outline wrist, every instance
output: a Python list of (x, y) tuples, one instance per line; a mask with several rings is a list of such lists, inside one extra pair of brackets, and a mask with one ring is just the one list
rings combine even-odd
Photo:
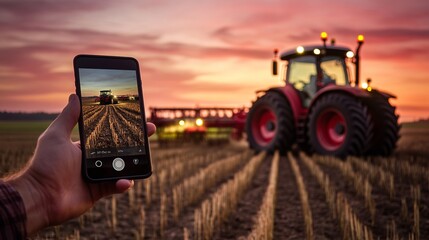
[(49, 220), (47, 212), (48, 207), (39, 186), (38, 182), (28, 174), (25, 173), (7, 182), (20, 194), (24, 204), (27, 217), (26, 224), (26, 229), (29, 236), (46, 227), (49, 225)]

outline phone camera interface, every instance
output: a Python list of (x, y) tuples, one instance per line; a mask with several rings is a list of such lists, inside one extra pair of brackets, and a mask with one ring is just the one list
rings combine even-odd
[[(145, 154), (145, 142), (143, 126), (137, 81), (136, 71), (132, 70), (98, 69), (86, 68), (80, 68), (79, 72), (81, 84), (82, 108), (84, 135), (84, 141), (87, 159), (93, 159), (103, 157), (116, 157), (138, 155)], [(100, 162), (96, 162), (97, 166), (101, 166)]]

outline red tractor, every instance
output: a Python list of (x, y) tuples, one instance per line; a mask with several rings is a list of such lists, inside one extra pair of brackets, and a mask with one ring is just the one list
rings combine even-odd
[(113, 104), (118, 104), (118, 99), (116, 95), (113, 95), (111, 90), (101, 90), (100, 93), (99, 99), (100, 105)]
[[(369, 79), (360, 89), (359, 80), (359, 66), (360, 60), (359, 51), (364, 41), (363, 35), (358, 36), (358, 45), (355, 52), (346, 47), (335, 46), (333, 40), (331, 46), (326, 45), (327, 35), (324, 31), (321, 36), (324, 45), (306, 46), (300, 46), (295, 49), (284, 52), (280, 55), (280, 60), (285, 61), (285, 68), (282, 74), (287, 85), (266, 90), (258, 91), (258, 98), (253, 104), (247, 116), (246, 125), (246, 130), (250, 147), (255, 150), (272, 152), (278, 150), (284, 154), (296, 143), (304, 151), (340, 157), (345, 157), (349, 155), (389, 155), (394, 151), (399, 135), (398, 115), (395, 114), (395, 108), (389, 103), (389, 99), (395, 96), (385, 92), (371, 88)], [(277, 50), (274, 50), (273, 74), (277, 76)], [(351, 79), (350, 64), (355, 64), (355, 81)]]

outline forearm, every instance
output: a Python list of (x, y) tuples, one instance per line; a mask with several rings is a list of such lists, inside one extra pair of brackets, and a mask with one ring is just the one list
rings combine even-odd
[(34, 179), (24, 174), (14, 177), (6, 182), (16, 190), (19, 194), (21, 198), (25, 208), (25, 213), (26, 217), (25, 226), (26, 232), (29, 236), (33, 234), (47, 226), (48, 226), (49, 222), (46, 212), (46, 208), (49, 207), (44, 201), (40, 192), (38, 192), (37, 184)]
[(25, 239), (27, 234), (26, 231), (26, 216), (25, 207), (22, 199), (20, 194), (16, 191), (14, 187), (0, 179), (0, 239)]

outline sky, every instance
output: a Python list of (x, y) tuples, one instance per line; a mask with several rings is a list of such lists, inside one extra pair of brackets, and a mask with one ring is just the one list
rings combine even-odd
[(100, 91), (105, 90), (111, 90), (113, 95), (138, 95), (137, 84), (136, 71), (132, 70), (122, 70), (100, 69), (96, 69), (80, 68), (79, 72), (81, 91), (82, 97), (100, 96)]
[(37, 0), (0, 0), (0, 93), (2, 97), (0, 111), (59, 112), (67, 102), (68, 95), (75, 90), (72, 63), (73, 57), (78, 54), (118, 55), (136, 57), (140, 63), (145, 106), (155, 107), (229, 106), (233, 107), (248, 106), (256, 99), (255, 91), (285, 84), (279, 78), (271, 76), (270, 67), (273, 49), (277, 47), (281, 51), (293, 49), (300, 45), (320, 43), (319, 33), (326, 30), (330, 38), (334, 36), (337, 44), (355, 48), (357, 34), (365, 34), (365, 41), (361, 53), (361, 80), (371, 78), (373, 87), (395, 94), (398, 98), (392, 101), (401, 117), (400, 121), (410, 121), (429, 117), (429, 61), (429, 2), (425, 0), (401, 1), (395, 0), (199, 0), (168, 1), (164, 0), (93, 1)]

